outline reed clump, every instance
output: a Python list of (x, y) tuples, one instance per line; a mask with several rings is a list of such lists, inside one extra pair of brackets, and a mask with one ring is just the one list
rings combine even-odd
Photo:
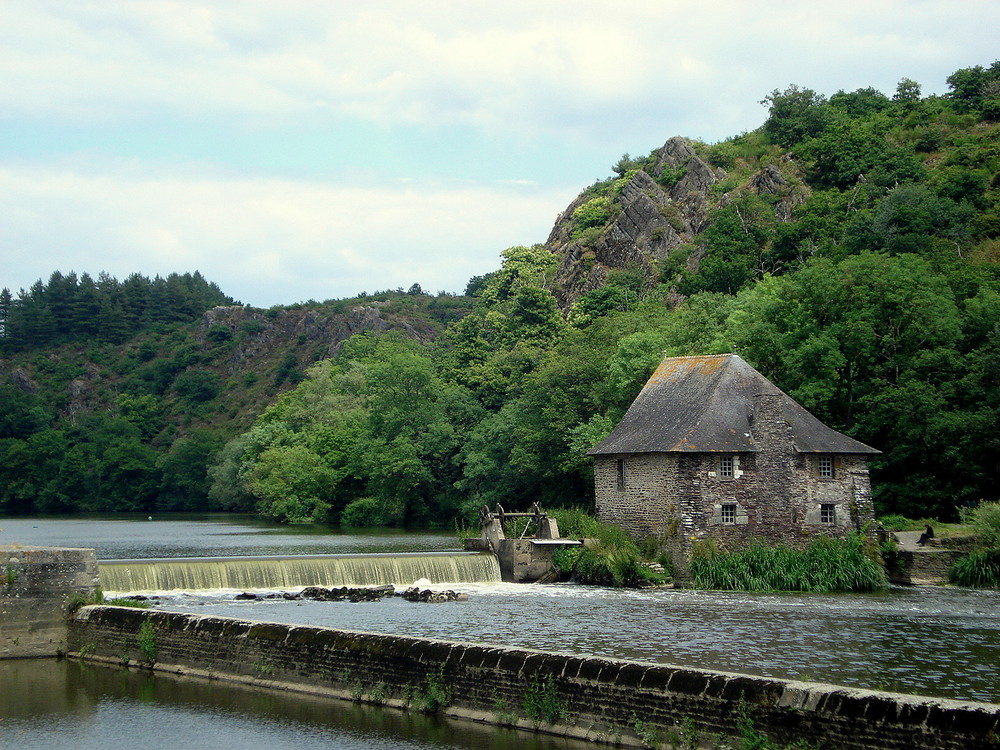
[(972, 553), (956, 561), (952, 566), (949, 572), (949, 581), (957, 585), (975, 588), (1000, 588), (1000, 549), (990, 549)]
[(886, 573), (876, 552), (862, 535), (855, 534), (846, 539), (823, 537), (816, 538), (803, 551), (779, 544), (772, 546), (756, 543), (745, 549), (731, 552), (720, 551), (711, 544), (696, 545), (689, 569), (696, 587), (723, 590), (812, 592), (817, 593), (878, 591), (889, 587)]
[(1000, 503), (981, 503), (977, 507), (963, 511), (961, 515), (963, 522), (970, 526), (976, 538), (977, 548), (971, 553), (955, 562), (949, 572), (949, 579), (952, 583), (963, 586), (979, 588), (1000, 588)]

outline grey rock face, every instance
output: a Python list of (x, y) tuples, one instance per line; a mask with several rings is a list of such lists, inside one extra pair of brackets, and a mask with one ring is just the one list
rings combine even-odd
[(646, 171), (638, 170), (621, 189), (615, 200), (620, 210), (600, 237), (586, 247), (573, 237), (573, 213), (589, 199), (582, 196), (574, 200), (558, 218), (546, 246), (562, 257), (554, 284), (554, 294), (564, 309), (580, 296), (605, 284), (611, 269), (640, 268), (652, 284), (658, 275), (654, 261), (665, 259), (671, 250), (690, 240), (707, 226), (710, 187), (726, 175), (699, 158), (687, 140), (676, 137), (667, 141), (657, 154), (652, 170), (657, 175), (666, 169), (683, 172), (683, 176), (667, 190)]
[(673, 136), (657, 151), (645, 171), (639, 170), (612, 196), (618, 211), (598, 237), (586, 237), (586, 245), (573, 237), (573, 213), (593, 196), (578, 196), (557, 219), (545, 245), (561, 259), (552, 290), (562, 308), (567, 309), (581, 296), (606, 284), (611, 271), (617, 269), (641, 269), (651, 285), (658, 280), (658, 262), (667, 258), (672, 250), (684, 244), (693, 245), (687, 259), (687, 270), (695, 272), (707, 251), (696, 239), (709, 227), (712, 209), (727, 205), (743, 192), (778, 197), (773, 201), (776, 220), (784, 222), (792, 220), (794, 207), (805, 201), (810, 191), (804, 184), (789, 182), (775, 165), (765, 166), (743, 185), (718, 197), (718, 184), (728, 176), (725, 170), (713, 166), (699, 157), (690, 140)]

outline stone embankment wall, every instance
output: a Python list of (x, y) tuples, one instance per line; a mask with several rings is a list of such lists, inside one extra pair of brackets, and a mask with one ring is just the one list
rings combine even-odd
[(74, 596), (92, 594), (98, 586), (98, 569), (94, 551), (89, 549), (69, 549), (42, 547), (1, 546), (0, 551), (0, 658), (17, 658), (55, 655), (64, 648), (68, 631), (67, 606)]
[(950, 567), (959, 559), (963, 557), (968, 553), (962, 551), (938, 548), (925, 550), (899, 550), (900, 565), (889, 570), (889, 578), (892, 583), (904, 585), (933, 585), (947, 583)]
[(696, 729), (705, 745), (738, 735), (738, 716), (745, 711), (757, 728), (779, 743), (802, 739), (827, 747), (863, 750), (959, 750), (996, 749), (1000, 725), (1000, 705), (951, 701), (636, 662), (407, 637), (102, 606), (81, 608), (71, 623), (70, 656), (134, 663), (202, 677), (233, 680), (418, 710), (434, 708), (453, 716), (581, 737), (595, 741), (640, 745), (655, 732), (664, 740), (688, 727)]

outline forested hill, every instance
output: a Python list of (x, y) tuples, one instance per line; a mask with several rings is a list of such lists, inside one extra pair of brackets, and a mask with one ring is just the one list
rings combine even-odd
[(62, 273), (56, 270), (45, 284), (40, 279), (27, 290), (21, 290), (16, 297), (5, 287), (0, 294), (0, 352), (13, 352), (39, 349), (65, 343), (89, 341), (120, 344), (142, 331), (158, 324), (195, 321), (205, 310), (215, 306), (235, 304), (231, 298), (223, 294), (217, 285), (206, 280), (198, 273), (172, 274), (151, 279), (135, 273), (121, 282), (103, 272), (96, 281), (88, 274)]
[[(824, 95), (795, 85), (765, 96), (768, 118), (758, 129), (711, 146), (675, 136), (646, 156), (623, 155), (607, 178), (586, 187), (558, 218), (545, 244), (507, 249), (499, 269), (469, 283), (471, 299), (397, 294), (378, 300), (376, 322), (355, 329), (343, 322), (372, 308), (365, 299), (262, 312), (232, 306), (213, 309), (193, 323), (156, 321), (122, 344), (100, 338), (36, 349), (8, 338), (0, 371), (0, 506), (9, 510), (201, 508), (256, 510), (276, 519), (353, 524), (445, 524), (486, 504), (588, 505), (593, 498), (587, 450), (611, 429), (662, 356), (737, 352), (827, 423), (883, 451), (873, 462), (872, 478), (878, 510), (951, 518), (959, 505), (997, 499), (1000, 474), (1000, 63), (955, 71), (944, 96), (922, 96), (919, 84), (906, 78), (890, 94), (868, 89)], [(318, 319), (329, 321), (321, 338), (311, 338)]]
[(267, 404), (302, 380), (311, 364), (337, 354), (343, 343), (359, 332), (391, 333), (425, 344), (441, 336), (446, 323), (466, 313), (472, 301), (460, 297), (426, 296), (418, 290), (379, 293), (357, 299), (262, 309), (238, 305), (196, 273), (151, 280), (132, 275), (124, 283), (103, 275), (97, 283), (97, 298), (107, 305), (108, 290), (120, 292), (128, 302), (115, 301), (89, 315), (109, 315), (124, 325), (109, 330), (82, 313), (94, 287), (88, 280), (57, 274), (17, 296), (5, 310), (3, 335), (0, 339), (0, 510), (11, 512), (226, 510), (230, 505), (208, 500), (207, 468), (227, 441), (249, 426)]

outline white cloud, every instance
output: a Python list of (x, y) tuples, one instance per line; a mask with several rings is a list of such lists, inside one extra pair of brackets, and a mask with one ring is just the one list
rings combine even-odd
[(285, 127), (296, 121), (351, 117), (382, 125), (465, 125), (486, 128), (574, 131), (592, 139), (617, 120), (627, 130), (630, 117), (663, 119), (684, 105), (683, 121), (725, 116), (727, 101), (756, 102), (768, 91), (793, 81), (816, 88), (896, 82), (904, 74), (919, 80), (931, 59), (934, 68), (989, 62), (1000, 6), (984, 0), (971, 0), (959, 10), (942, 1), (853, 0), (832, 4), (722, 0), (630, 3), (616, 8), (597, 0), (541, 3), (514, 0), (495, 7), (472, 3), (389, 1), (350, 4), (296, 0), (185, 0), (133, 3), (51, 1), (4, 4), (0, 15), (0, 74), (5, 82), (0, 99), (5, 116), (65, 118), (106, 122), (156, 117), (233, 118), (263, 127)]
[(438, 0), (370, 0), (359, 4), (324, 0), (34, 0), (0, 3), (0, 248), (4, 262), (0, 286), (22, 286), (57, 270), (162, 273), (197, 268), (233, 295), (260, 305), (420, 283), (426, 288), (459, 290), (469, 276), (492, 270), (503, 247), (543, 240), (556, 215), (588, 180), (607, 175), (622, 152), (646, 153), (674, 134), (714, 141), (758, 126), (767, 114), (759, 99), (794, 82), (827, 94), (871, 85), (891, 93), (904, 75), (923, 84), (924, 93), (945, 91), (945, 77), (959, 67), (993, 62), (1000, 3), (986, 0), (847, 0), (824, 4), (794, 0), (640, 0), (614, 6), (605, 0), (510, 0), (491, 4)]
[[(565, 191), (526, 190), (521, 186), (486, 186), (414, 185), (382, 189), (338, 187), (316, 182), (240, 178), (200, 174), (136, 175), (126, 168), (100, 175), (62, 169), (26, 168), (0, 169), (0, 213), (8, 219), (0, 227), (0, 250), (6, 262), (0, 285), (17, 290), (56, 270), (96, 273), (104, 270), (121, 279), (134, 271), (148, 275), (197, 270), (246, 303), (267, 306), (310, 298), (325, 299), (419, 283), (427, 290), (461, 291), (471, 276), (494, 270), (503, 247), (543, 240), (554, 218), (571, 196)], [(40, 256), (36, 248), (52, 249)]]

